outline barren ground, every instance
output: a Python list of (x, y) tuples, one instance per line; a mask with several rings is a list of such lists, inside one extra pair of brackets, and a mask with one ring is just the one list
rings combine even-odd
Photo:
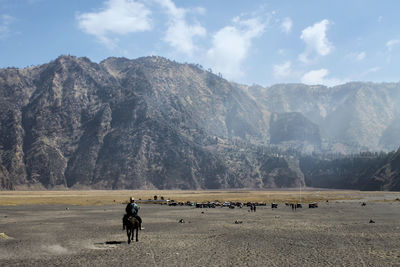
[[(55, 266), (128, 266), (278, 266), (400, 266), (400, 201), (391, 200), (382, 201), (374, 195), (360, 200), (339, 200), (319, 203), (319, 208), (313, 210), (305, 206), (295, 211), (280, 203), (277, 210), (271, 210), (270, 206), (258, 207), (255, 213), (249, 212), (247, 208), (229, 208), (201, 209), (190, 207), (173, 207), (150, 204), (141, 204), (140, 214), (143, 219), (145, 229), (139, 233), (139, 242), (127, 243), (126, 233), (122, 229), (121, 220), (124, 210), (125, 204), (81, 206), (67, 204), (0, 206), (0, 232), (6, 235), (0, 235), (0, 266)], [(400, 193), (390, 194), (391, 198), (400, 197)], [(363, 207), (359, 204), (364, 200), (368, 204)], [(182, 218), (186, 223), (177, 223)], [(236, 220), (243, 223), (235, 224)], [(371, 219), (376, 223), (369, 223)]]

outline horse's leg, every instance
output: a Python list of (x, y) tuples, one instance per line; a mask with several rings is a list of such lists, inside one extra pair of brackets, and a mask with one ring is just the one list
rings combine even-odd
[(127, 225), (126, 229), (128, 238), (128, 244), (130, 244), (131, 239), (130, 238), (131, 234), (130, 229)]
[(138, 242), (138, 237), (139, 229), (140, 225), (139, 227), (140, 224), (137, 224), (136, 227), (136, 242)]

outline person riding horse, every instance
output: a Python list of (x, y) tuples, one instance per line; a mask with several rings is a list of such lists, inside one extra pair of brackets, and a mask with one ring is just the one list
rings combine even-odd
[(125, 209), (126, 213), (123, 218), (123, 231), (125, 228), (125, 224), (126, 226), (129, 217), (135, 217), (139, 222), (139, 229), (142, 230), (141, 224), (142, 226), (142, 220), (140, 216), (138, 215), (139, 207), (135, 202), (135, 199), (132, 197), (130, 197), (130, 201), (127, 205)]

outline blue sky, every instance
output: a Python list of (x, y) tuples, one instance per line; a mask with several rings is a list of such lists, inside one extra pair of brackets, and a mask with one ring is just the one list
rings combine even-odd
[(229, 80), (241, 83), (267, 86), (277, 83), (297, 83), (335, 85), (351, 81), (400, 82), (400, 1), (344, 0), (271, 1), (211, 0), (197, 1), (189, 0), (30, 0), (0, 0), (0, 67), (23, 67), (46, 63), (63, 54), (88, 57), (97, 63), (110, 56), (125, 57), (133, 59), (143, 56), (158, 55), (180, 62), (199, 63), (206, 69), (211, 68), (214, 73), (220, 73)]

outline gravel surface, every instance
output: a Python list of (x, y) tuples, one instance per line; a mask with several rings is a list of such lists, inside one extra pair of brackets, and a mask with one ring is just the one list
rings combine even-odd
[[(281, 204), (275, 211), (268, 207), (258, 207), (256, 212), (249, 212), (249, 208), (229, 208), (202, 209), (191, 207), (174, 207), (155, 205), (141, 205), (140, 215), (143, 219), (145, 229), (139, 233), (139, 242), (127, 243), (126, 232), (122, 231), (121, 220), (125, 205), (103, 206), (67, 206), (63, 205), (41, 206), (16, 206), (0, 207), (0, 236), (0, 266), (125, 266), (129, 265), (138, 266), (333, 266), (400, 266), (400, 202), (369, 202), (363, 208), (359, 202), (330, 202), (319, 204), (320, 208), (312, 209), (305, 207), (294, 212), (291, 208)], [(178, 223), (181, 218), (185, 223)]]

